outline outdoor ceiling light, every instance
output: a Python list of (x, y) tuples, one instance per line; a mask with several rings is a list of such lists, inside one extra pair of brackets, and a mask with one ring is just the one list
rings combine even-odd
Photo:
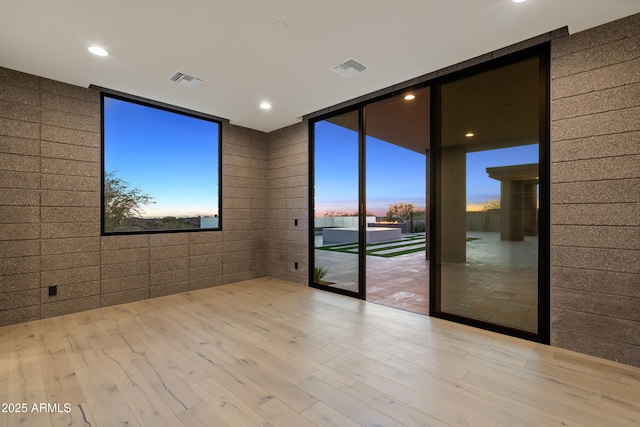
[(472, 137), (476, 135), (472, 132), (468, 132), (464, 135), (467, 137)]
[(415, 95), (411, 94), (409, 94), (404, 97), (405, 100), (412, 100), (416, 98)]
[(263, 102), (260, 104), (260, 108), (267, 110), (272, 108), (271, 104), (267, 102)]
[(96, 46), (92, 46), (87, 49), (93, 54), (99, 56), (108, 56), (108, 52), (104, 49), (102, 47)]

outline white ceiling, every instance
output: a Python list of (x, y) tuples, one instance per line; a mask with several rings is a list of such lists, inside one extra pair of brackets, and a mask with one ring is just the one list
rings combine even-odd
[[(529, 0), (522, 4), (506, 0), (240, 0), (231, 1), (197, 0), (0, 0), (0, 66), (85, 87), (93, 84), (229, 119), (234, 124), (267, 132), (295, 123), (304, 115), (565, 26), (573, 33), (640, 12), (640, 0)], [(371, 69), (347, 80), (330, 71), (331, 66), (353, 57)], [(193, 89), (177, 85), (168, 80), (177, 70), (204, 79), (204, 83)], [(86, 50), (91, 45), (100, 45), (109, 51), (109, 57), (96, 57)], [(275, 31), (274, 21), (285, 21), (288, 27), (287, 31)], [(261, 110), (258, 105), (265, 100), (273, 104), (272, 110)]]

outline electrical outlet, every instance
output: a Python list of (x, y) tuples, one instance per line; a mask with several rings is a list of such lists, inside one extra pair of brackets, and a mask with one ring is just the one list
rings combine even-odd
[(48, 287), (48, 296), (56, 296), (57, 294), (57, 285), (53, 285)]

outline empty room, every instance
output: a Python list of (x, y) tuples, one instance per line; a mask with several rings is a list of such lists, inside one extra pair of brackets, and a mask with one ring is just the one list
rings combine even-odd
[(640, 426), (640, 3), (626, 0), (537, 0), (292, 2), (283, 0), (102, 2), (81, 0), (0, 2), (0, 426)]

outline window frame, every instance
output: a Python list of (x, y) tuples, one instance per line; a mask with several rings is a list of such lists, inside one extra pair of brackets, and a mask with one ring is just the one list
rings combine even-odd
[[(106, 90), (101, 88), (100, 94), (101, 124), (100, 135), (101, 139), (100, 204), (100, 230), (101, 236), (129, 235), (139, 235), (194, 232), (213, 232), (222, 231), (223, 216), (222, 213), (223, 204), (222, 197), (222, 187), (223, 183), (222, 176), (222, 130), (223, 120), (214, 116), (155, 101), (144, 99), (114, 91)], [(217, 191), (218, 201), (217, 205), (218, 209), (218, 226), (214, 228), (190, 228), (147, 230), (105, 231), (105, 209), (104, 205), (105, 189), (105, 111), (105, 98), (109, 98), (175, 114), (198, 119), (214, 123), (217, 125), (217, 135), (215, 136), (217, 145), (217, 170), (218, 186)]]
[(431, 235), (429, 253), (436, 254), (439, 250), (437, 237), (438, 209), (438, 179), (435, 164), (441, 133), (441, 89), (442, 85), (484, 72), (494, 70), (504, 66), (535, 57), (539, 60), (538, 98), (539, 172), (540, 183), (539, 187), (538, 236), (538, 328), (536, 333), (440, 311), (439, 303), (441, 294), (439, 265), (435, 262), (435, 256), (431, 257), (429, 266), (430, 304), (429, 316), (459, 323), (502, 334), (545, 344), (549, 344), (551, 339), (550, 296), (551, 283), (550, 236), (550, 198), (551, 184), (550, 167), (551, 163), (550, 148), (551, 140), (550, 136), (551, 128), (550, 110), (551, 106), (551, 43), (545, 42), (451, 73), (433, 80), (433, 92), (431, 108), (431, 121), (432, 161), (429, 173), (431, 217), (430, 230)]
[[(334, 288), (315, 286), (313, 272), (315, 266), (314, 247), (314, 167), (314, 132), (316, 123), (345, 113), (352, 110), (365, 110), (366, 106), (384, 99), (389, 99), (408, 90), (430, 87), (430, 135), (431, 147), (428, 160), (427, 186), (429, 195), (427, 199), (429, 222), (429, 240), (427, 250), (429, 254), (429, 316), (475, 327), (548, 345), (551, 339), (550, 297), (551, 285), (550, 232), (551, 228), (550, 215), (551, 169), (550, 143), (551, 122), (550, 118), (551, 98), (551, 42), (543, 42), (512, 53), (504, 54), (464, 68), (437, 76), (433, 73), (413, 85), (399, 85), (391, 90), (384, 89), (364, 97), (359, 101), (325, 109), (307, 116), (309, 126), (308, 130), (309, 146), (309, 199), (308, 218), (310, 226), (308, 233), (308, 282), (309, 286), (331, 292), (350, 295)], [(435, 303), (440, 297), (435, 258), (439, 243), (436, 239), (438, 207), (436, 196), (438, 190), (434, 154), (440, 130), (440, 87), (444, 84), (535, 56), (539, 59), (538, 117), (539, 151), (539, 168), (540, 186), (538, 220), (538, 331), (534, 333), (446, 313), (442, 313)]]

